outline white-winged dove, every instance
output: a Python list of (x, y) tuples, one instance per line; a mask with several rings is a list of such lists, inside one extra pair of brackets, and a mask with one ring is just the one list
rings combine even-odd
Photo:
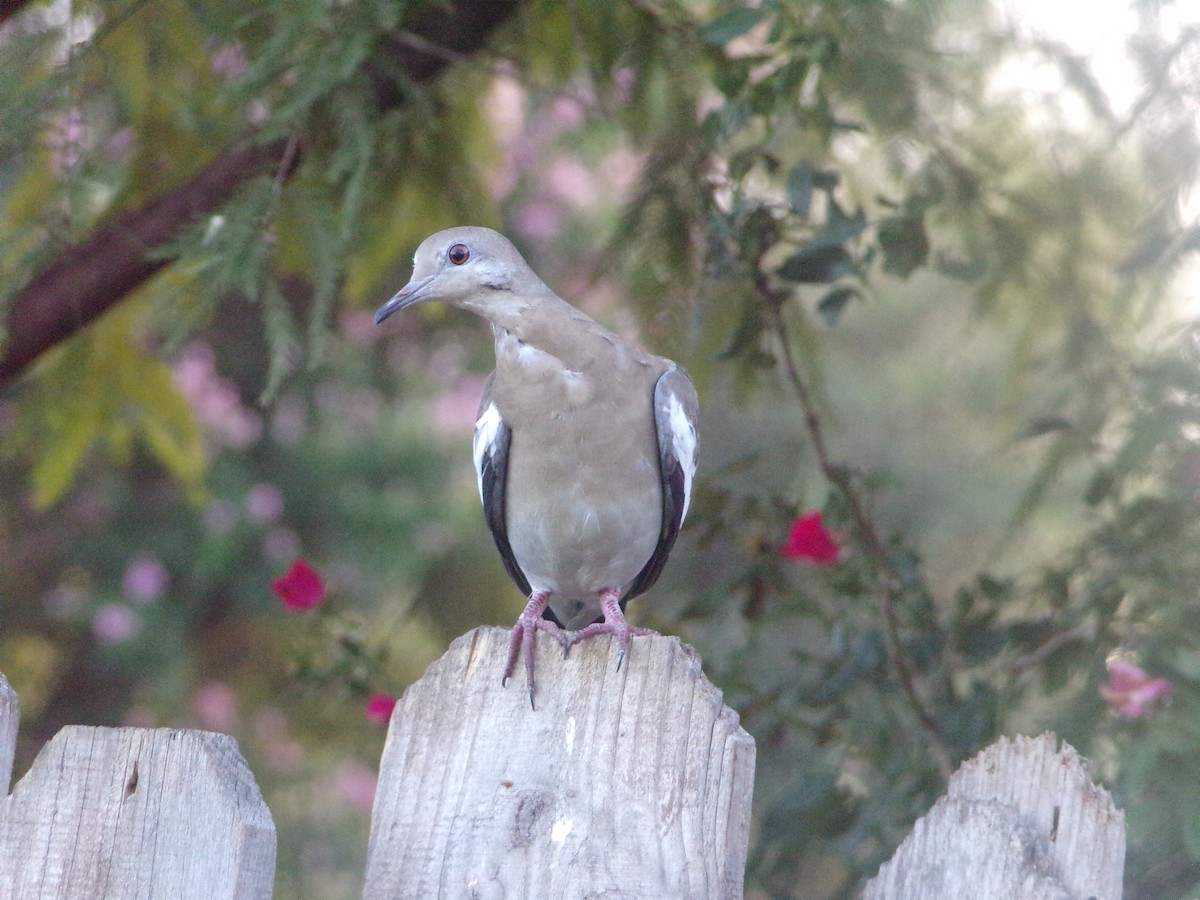
[[(606, 633), (618, 636), (618, 668), (632, 636), (655, 632), (629, 626), (622, 613), (625, 601), (648, 590), (658, 578), (688, 510), (697, 453), (697, 396), (688, 375), (671, 360), (642, 353), (558, 297), (540, 280), (505, 236), (484, 227), (457, 227), (430, 236), (416, 250), (412, 280), (376, 312), (375, 323), (419, 302), (440, 301), (476, 313), (493, 324), (497, 367), (484, 390), (474, 436), (474, 460), (486, 519), (509, 574), (530, 600), (513, 628), (504, 680), (509, 678), (523, 649), (531, 703), (534, 689), (534, 643), (538, 629), (552, 633), (566, 649), (586, 637)], [(579, 632), (569, 642), (559, 626)]]

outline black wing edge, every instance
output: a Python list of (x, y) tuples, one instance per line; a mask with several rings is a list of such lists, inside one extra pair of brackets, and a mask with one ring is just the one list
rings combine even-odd
[(671, 429), (667, 398), (673, 395), (684, 407), (694, 422), (696, 405), (694, 386), (685, 372), (679, 367), (673, 367), (663, 374), (656, 383), (653, 395), (653, 406), (659, 449), (660, 470), (663, 488), (662, 495), (662, 525), (657, 546), (621, 601), (622, 609), (628, 600), (648, 591), (658, 579), (672, 550), (680, 531), (686, 504), (686, 481), (682, 461), (676, 456)]
[(507, 572), (527, 598), (531, 592), (529, 582), (515, 560), (508, 537), (506, 519), (506, 490), (507, 460), (511, 439), (511, 431), (505, 423), (501, 422), (492, 445), (485, 451), (481, 464), (481, 492), (486, 521)]
[[(512, 439), (511, 430), (501, 418), (494, 441), (482, 456), (480, 472), (481, 497), (486, 521), (507, 573), (527, 599), (532, 591), (528, 580), (515, 559), (507, 533), (506, 506), (507, 472), (508, 457)], [(490, 403), (492, 379), (488, 380), (480, 406), (480, 415)], [(542, 616), (558, 624), (562, 624), (548, 607)]]

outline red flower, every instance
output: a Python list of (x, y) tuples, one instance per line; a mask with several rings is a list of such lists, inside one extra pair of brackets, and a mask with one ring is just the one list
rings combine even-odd
[(394, 708), (397, 702), (397, 698), (383, 693), (374, 693), (368, 700), (365, 708), (367, 719), (376, 724), (386, 726), (389, 722)]
[(280, 599), (285, 609), (295, 612), (305, 612), (320, 606), (325, 596), (325, 585), (321, 577), (309, 563), (302, 559), (296, 559), (285, 575), (272, 583), (272, 588)]
[(816, 565), (830, 565), (838, 562), (842, 549), (835, 541), (832, 534), (825, 528), (820, 511), (802, 515), (793, 522), (786, 541), (779, 552), (786, 559), (803, 561)]
[(1108, 704), (1111, 711), (1123, 717), (1132, 719), (1141, 718), (1155, 701), (1171, 694), (1173, 686), (1169, 680), (1161, 678), (1150, 679), (1145, 671), (1133, 663), (1114, 659), (1108, 663), (1109, 682), (1100, 686), (1099, 692)]

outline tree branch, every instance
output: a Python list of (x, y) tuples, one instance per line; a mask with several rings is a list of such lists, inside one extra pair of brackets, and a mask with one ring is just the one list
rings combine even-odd
[(450, 64), (479, 49), (493, 29), (512, 15), (520, 0), (454, 0), (451, 11), (440, 9), (422, 19), (409, 29), (410, 39), (405, 40), (393, 34), (386, 50), (374, 59), (375, 85), (377, 100), (382, 108), (393, 108), (403, 103), (402, 80), (422, 82), (435, 76)]
[(932, 753), (943, 776), (948, 778), (953, 771), (944, 736), (916, 687), (916, 675), (901, 643), (895, 607), (901, 581), (883, 540), (848, 469), (833, 462), (828, 450), (821, 421), (811, 394), (799, 371), (782, 312), (785, 295), (768, 283), (766, 276), (760, 273), (756, 278), (756, 287), (762, 297), (783, 354), (784, 369), (802, 408), (805, 425), (823, 476), (841, 493), (847, 504), (857, 537), (874, 565), (878, 577), (876, 597), (883, 628), (888, 661), (923, 730), (928, 734)]
[[(67, 248), (20, 291), (6, 318), (9, 341), (0, 358), (0, 389), (15, 380), (42, 353), (79, 331), (169, 263), (169, 259), (148, 259), (152, 252), (169, 244), (196, 217), (216, 211), (251, 179), (275, 171), (280, 184), (295, 168), (298, 135), (267, 144), (246, 146), (224, 153), (187, 182), (137, 210), (122, 213), (96, 229), (83, 242)], [(451, 11), (441, 10), (418, 23), (411, 31), (443, 48), (447, 54), (464, 54), (478, 49), (494, 27), (514, 13), (518, 0), (455, 0)], [(402, 80), (420, 82), (432, 78), (447, 66), (452, 56), (432, 55), (413, 47), (392, 43), (369, 62), (381, 111), (403, 104)], [(0, 0), (0, 17), (14, 13), (22, 3), (15, 0)]]
[(250, 145), (219, 157), (186, 183), (138, 210), (120, 215), (95, 230), (87, 239), (63, 251), (56, 260), (34, 277), (19, 294), (8, 315), (9, 343), (0, 364), (0, 388), (14, 379), (40, 354), (81, 329), (170, 262), (147, 257), (148, 251), (165, 245), (196, 217), (221, 207), (240, 187), (254, 177), (273, 171), (282, 162), (288, 141), (283, 139), (264, 145)]
[(28, 4), (29, 0), (0, 0), (0, 24), (19, 12)]

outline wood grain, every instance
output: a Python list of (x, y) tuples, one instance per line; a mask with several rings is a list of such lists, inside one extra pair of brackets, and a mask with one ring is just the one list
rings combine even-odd
[(1092, 783), (1083, 758), (1067, 743), (1058, 751), (1053, 734), (1037, 737), (1002, 738), (962, 766), (951, 779), (947, 794), (920, 820), (892, 858), (867, 886), (863, 900), (941, 900), (946, 897), (976, 900), (1121, 900), (1125, 845), (1124, 813), (1116, 809), (1109, 793)]
[(737, 898), (742, 896), (755, 756), (754, 742), (702, 673), (697, 655), (673, 637), (635, 637), (620, 672), (616, 670), (616, 644), (603, 636), (577, 646), (568, 660), (548, 635), (538, 635), (536, 710), (532, 709), (521, 677), (502, 687), (500, 681), (508, 647), (508, 630), (482, 627), (458, 639), (396, 705), (383, 757), (368, 854), (364, 898), (501, 897), (584, 897)]
[(200, 731), (69, 726), (47, 744), (9, 797), (0, 801), (0, 884), (18, 898), (88, 898), (161, 900), (270, 898), (274, 876), (276, 831), (256, 784), (232, 737)]
[(9, 684), (3, 673), (0, 673), (0, 795), (7, 794), (11, 779), (19, 724), (19, 697)]

